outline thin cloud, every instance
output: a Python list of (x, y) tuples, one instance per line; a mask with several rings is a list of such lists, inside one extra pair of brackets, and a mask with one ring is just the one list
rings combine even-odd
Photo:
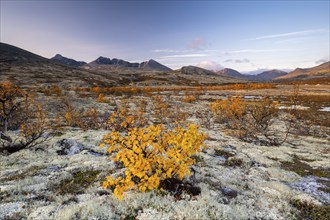
[(162, 59), (175, 58), (186, 58), (201, 57), (206, 57), (211, 55), (207, 54), (178, 54), (176, 55), (171, 55), (159, 57)]
[(195, 65), (198, 67), (199, 67), (210, 70), (215, 71), (217, 71), (222, 69), (225, 68), (218, 63), (213, 61), (203, 61)]
[(320, 64), (324, 63), (328, 61), (327, 59), (321, 59), (316, 61), (315, 60), (315, 64)]
[(176, 53), (181, 52), (179, 50), (167, 49), (156, 49), (151, 52), (160, 53)]
[(257, 53), (272, 52), (278, 52), (293, 51), (289, 49), (243, 49), (241, 50), (227, 51), (226, 54), (237, 53)]
[(310, 39), (313, 37), (296, 37), (292, 38), (286, 39), (275, 41), (277, 42), (273, 42), (276, 44), (289, 43), (293, 42), (294, 43), (301, 43), (301, 41), (305, 41)]
[(315, 29), (311, 30), (308, 30), (292, 32), (285, 33), (279, 34), (269, 35), (261, 36), (251, 39), (246, 39), (249, 40), (259, 40), (268, 39), (279, 38), (295, 36), (307, 35), (312, 34), (325, 32), (329, 32), (328, 30), (322, 29)]
[(250, 60), (245, 58), (246, 59), (243, 59), (239, 60), (241, 59), (237, 59), (236, 58), (235, 63), (250, 63)]
[(229, 63), (227, 62), (240, 63), (250, 63), (250, 60), (246, 58), (242, 59), (228, 59), (223, 62)]
[(203, 50), (205, 46), (205, 41), (202, 37), (198, 37), (194, 39), (187, 45), (187, 47), (188, 49), (193, 50)]

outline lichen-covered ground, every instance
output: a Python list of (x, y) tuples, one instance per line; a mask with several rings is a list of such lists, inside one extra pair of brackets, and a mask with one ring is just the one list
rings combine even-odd
[[(202, 126), (200, 130), (207, 134), (206, 147), (197, 159), (197, 164), (193, 166), (196, 173), (196, 185), (201, 188), (201, 194), (197, 196), (184, 194), (178, 197), (166, 192), (162, 192), (157, 190), (143, 193), (134, 191), (127, 192), (122, 201), (117, 200), (111, 191), (102, 189), (102, 182), (106, 175), (122, 172), (122, 168), (117, 168), (106, 154), (106, 149), (99, 148), (103, 135), (110, 131), (102, 130), (83, 130), (68, 127), (55, 135), (45, 142), (32, 148), (19, 151), (10, 155), (0, 155), (0, 219), (144, 219), (267, 219), (288, 219), (303, 218), (307, 216), (311, 219), (329, 219), (330, 191), (330, 147), (329, 136), (325, 135), (308, 136), (296, 135), (290, 135), (288, 141), (280, 146), (265, 146), (254, 143), (247, 143), (229, 135), (222, 125), (215, 124), (209, 128)], [(183, 110), (195, 112), (206, 107), (208, 98), (215, 99), (224, 94), (210, 94), (204, 94), (197, 103), (186, 103), (181, 106)], [(189, 121), (197, 124), (201, 122), (194, 114), (190, 114)], [(97, 105), (105, 109), (110, 107), (105, 103)], [(176, 98), (173, 94), (172, 99), (180, 100), (181, 96)], [(93, 107), (93, 102), (85, 102)]]

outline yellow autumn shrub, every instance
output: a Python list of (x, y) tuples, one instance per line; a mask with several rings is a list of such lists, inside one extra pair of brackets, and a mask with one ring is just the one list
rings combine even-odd
[(141, 100), (141, 105), (137, 107), (134, 112), (129, 107), (128, 100), (122, 100), (120, 104), (119, 106), (118, 104), (118, 109), (111, 114), (107, 122), (107, 126), (110, 130), (121, 131), (125, 131), (131, 128), (135, 127), (144, 126), (146, 122), (145, 119), (145, 107)]
[(191, 124), (186, 127), (176, 127), (172, 130), (167, 129), (162, 125), (151, 125), (147, 127), (134, 127), (124, 134), (117, 131), (113, 131), (104, 137), (100, 147), (108, 146), (107, 150), (113, 161), (122, 163), (126, 169), (123, 175), (116, 178), (106, 176), (107, 180), (103, 182), (103, 188), (114, 188), (114, 194), (118, 199), (122, 199), (125, 191), (132, 189), (136, 189), (142, 192), (158, 188), (161, 181), (167, 178), (177, 178), (181, 180), (186, 176), (190, 174), (189, 166), (197, 163), (192, 157), (194, 154), (199, 153), (204, 144), (205, 134), (199, 132), (196, 125)]
[(247, 105), (245, 101), (244, 101), (239, 97), (231, 97), (231, 98), (224, 100), (217, 100), (214, 102), (210, 103), (210, 107), (216, 121), (221, 123), (225, 122), (228, 123), (229, 127), (233, 128), (237, 126), (237, 122), (241, 120), (246, 113), (247, 109)]

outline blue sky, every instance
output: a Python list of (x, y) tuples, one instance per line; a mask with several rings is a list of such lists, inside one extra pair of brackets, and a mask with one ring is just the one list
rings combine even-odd
[(142, 61), (150, 59), (154, 59), (174, 69), (187, 65), (196, 65), (206, 68), (217, 70), (225, 67), (235, 69), (242, 72), (257, 72), (263, 69), (293, 69), (297, 67), (310, 67), (329, 60), (330, 40), (329, 32), (330, 26), (329, 1), (150, 1), (18, 1), (7, 1), (1, 0), (0, 38), (1, 42), (12, 44), (49, 58), (58, 53), (68, 57), (89, 62), (100, 56), (124, 59), (130, 61)]

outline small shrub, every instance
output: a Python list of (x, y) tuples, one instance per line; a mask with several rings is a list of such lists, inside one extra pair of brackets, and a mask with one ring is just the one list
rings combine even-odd
[(201, 111), (197, 111), (195, 112), (196, 118), (199, 118), (200, 120), (199, 124), (203, 127), (208, 128), (206, 129), (210, 129), (214, 128), (213, 113), (209, 111), (205, 110)]
[(214, 119), (217, 122), (225, 124), (227, 128), (232, 129), (231, 133), (237, 136), (244, 141), (252, 142), (257, 142), (268, 145), (280, 145), (286, 140), (290, 127), (289, 125), (284, 132), (276, 129), (273, 125), (278, 118), (278, 110), (275, 103), (267, 97), (256, 103), (249, 103), (236, 96), (235, 98), (230, 98), (226, 100), (217, 100), (210, 104), (211, 112), (213, 113)]
[[(45, 140), (43, 136), (47, 129), (47, 126), (45, 118), (45, 113), (41, 105), (34, 100), (29, 93), (22, 90), (17, 86), (12, 84), (11, 82), (2, 82), (0, 85), (0, 124), (1, 128), (0, 133), (0, 152), (14, 153), (15, 152), (25, 148), (34, 146)], [(14, 138), (7, 134), (7, 130), (15, 130), (20, 128), (20, 135)]]
[(107, 176), (107, 180), (103, 183), (103, 188), (114, 188), (114, 195), (121, 200), (124, 192), (130, 189), (136, 188), (142, 192), (158, 188), (161, 181), (167, 178), (177, 178), (181, 181), (186, 175), (190, 175), (189, 166), (197, 162), (191, 157), (200, 152), (205, 137), (204, 133), (199, 133), (196, 125), (190, 125), (186, 128), (182, 127), (177, 127), (172, 130), (165, 129), (164, 125), (152, 125), (144, 128), (133, 128), (129, 130), (127, 134), (122, 134), (117, 131), (113, 131), (109, 134), (104, 136), (101, 147), (108, 146), (107, 150), (112, 156), (113, 161), (122, 163), (126, 168), (125, 173), (121, 176), (114, 178)]
[(152, 101), (153, 103), (154, 116), (156, 120), (160, 122), (162, 124), (166, 123), (173, 113), (174, 112), (170, 111), (171, 106), (167, 100), (160, 96), (155, 96)]
[(1, 131), (5, 133), (9, 129), (19, 126), (21, 118), (19, 112), (23, 111), (22, 106), (24, 100), (20, 99), (20, 97), (24, 97), (25, 93), (17, 86), (8, 81), (5, 81), (0, 84), (0, 121)]
[(196, 100), (197, 100), (195, 96), (191, 95), (187, 96), (181, 100), (183, 101), (181, 102), (192, 103), (196, 102)]
[(145, 118), (144, 117), (144, 111), (145, 107), (141, 106), (134, 112), (136, 113), (131, 113), (129, 107), (128, 100), (122, 100), (120, 104), (118, 105), (118, 109), (110, 115), (110, 116), (107, 122), (107, 126), (110, 130), (121, 131), (126, 131), (131, 128), (135, 127), (144, 126), (146, 122)]
[(49, 88), (44, 90), (44, 94), (47, 96), (51, 96), (53, 95), (58, 96), (58, 97), (62, 95), (62, 90), (59, 86), (55, 85), (53, 86), (52, 86)]
[(233, 167), (238, 167), (242, 165), (243, 164), (243, 160), (239, 158), (233, 157), (231, 157), (227, 159), (225, 165)]
[(217, 100), (213, 102), (210, 104), (211, 110), (214, 116), (215, 121), (221, 123), (227, 123), (228, 127), (231, 128), (238, 128), (239, 126), (238, 122), (239, 123), (242, 119), (247, 110), (247, 106), (245, 102), (239, 97), (232, 97), (226, 100)]
[(81, 116), (79, 111), (72, 105), (70, 100), (66, 99), (64, 99), (61, 103), (61, 116), (64, 120), (67, 125), (73, 127), (78, 127), (80, 122), (80, 118)]
[(103, 103), (106, 102), (105, 97), (104, 99), (104, 94), (102, 93), (101, 92), (98, 96), (97, 100), (99, 103)]
[(103, 125), (103, 117), (100, 112), (96, 109), (94, 108), (90, 108), (92, 109), (89, 109), (82, 114), (81, 118), (78, 122), (78, 125), (81, 129), (86, 130), (91, 129), (96, 130), (100, 129)]
[(330, 205), (327, 205), (321, 206), (310, 203), (306, 201), (296, 200), (298, 199), (290, 201), (290, 203), (297, 211), (294, 212), (294, 217), (297, 219), (320, 220), (326, 220), (330, 219)]

